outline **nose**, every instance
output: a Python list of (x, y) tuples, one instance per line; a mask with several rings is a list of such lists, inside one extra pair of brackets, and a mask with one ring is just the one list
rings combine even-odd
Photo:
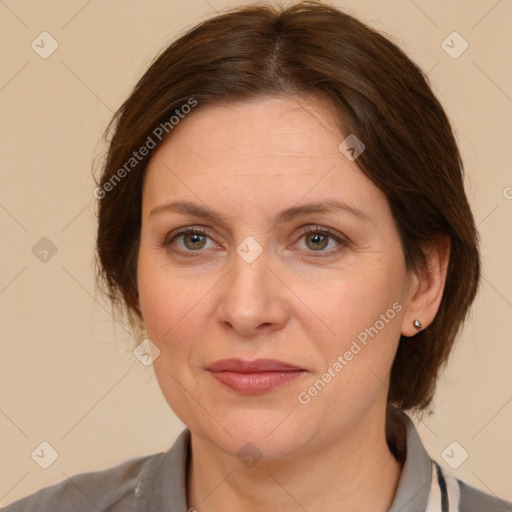
[(266, 334), (283, 328), (289, 317), (290, 311), (289, 302), (291, 293), (279, 276), (279, 272), (274, 270), (271, 259), (264, 250), (255, 261), (250, 263), (238, 254), (234, 254), (234, 262), (231, 270), (223, 281), (222, 299), (218, 309), (219, 319), (225, 328), (234, 330), (239, 335), (252, 338), (261, 334)]

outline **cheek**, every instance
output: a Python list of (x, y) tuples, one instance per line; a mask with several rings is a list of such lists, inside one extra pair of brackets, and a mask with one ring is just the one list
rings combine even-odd
[(353, 271), (341, 276), (332, 282), (322, 300), (318, 296), (314, 307), (330, 330), (327, 334), (317, 339), (317, 350), (321, 351), (327, 375), (323, 374), (329, 383), (330, 392), (326, 393), (323, 398), (333, 407), (332, 411), (338, 411), (342, 404), (352, 404), (349, 408), (367, 407), (385, 388), (401, 334), (404, 286), (405, 278), (400, 266), (384, 270), (377, 264), (371, 272), (369, 265), (364, 272)]
[(153, 363), (153, 369), (163, 396), (177, 416), (188, 425), (194, 425), (194, 402), (187, 399), (189, 395), (185, 390), (192, 389), (194, 369), (190, 362), (192, 358), (195, 345), (194, 340), (200, 339), (198, 316), (204, 317), (209, 313), (204, 309), (208, 307), (207, 300), (200, 300), (207, 292), (201, 280), (192, 283), (179, 278), (173, 270), (163, 266), (151, 255), (151, 251), (141, 248), (138, 267), (138, 282), (140, 303), (148, 338), (159, 347), (160, 354)]
[(151, 256), (151, 252), (142, 247), (139, 254), (138, 269), (138, 284), (140, 305), (148, 337), (159, 346), (162, 351), (161, 341), (164, 337), (166, 332), (172, 332), (174, 325), (179, 325), (179, 319), (185, 315), (186, 304), (183, 304), (183, 298), (180, 293), (180, 288), (175, 286), (170, 273), (159, 267), (155, 264), (155, 260)]
[(174, 269), (168, 267), (152, 254), (149, 249), (142, 248), (139, 255), (138, 276), (139, 295), (141, 308), (148, 336), (160, 349), (163, 355), (170, 361), (174, 361), (178, 358), (185, 358), (193, 349), (195, 340), (202, 337), (198, 329), (204, 329), (204, 323), (213, 317), (208, 294), (219, 280), (213, 276), (204, 276), (191, 280), (189, 276), (182, 276)]
[(339, 339), (350, 340), (361, 332), (377, 323), (377, 327), (381, 331), (385, 331), (384, 327), (399, 325), (400, 312), (403, 308), (403, 276), (399, 269), (389, 269), (375, 268), (374, 273), (367, 269), (363, 272), (353, 271), (341, 274), (331, 281), (328, 287), (324, 289), (322, 295), (312, 294), (315, 299), (315, 309), (320, 312), (321, 317)]

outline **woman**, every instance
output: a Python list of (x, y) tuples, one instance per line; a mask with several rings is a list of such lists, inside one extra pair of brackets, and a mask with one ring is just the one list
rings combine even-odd
[(255, 5), (225, 13), (198, 25), (165, 50), (151, 66), (114, 118), (108, 156), (98, 188), (99, 214), (97, 245), (100, 269), (113, 303), (125, 307), (132, 326), (146, 337), (135, 353), (152, 363), (166, 401), (187, 427), (168, 452), (129, 460), (108, 470), (81, 474), (16, 502), (4, 510), (215, 511), (325, 510), (392, 511), (510, 511), (511, 504), (464, 484), (428, 456), (406, 411), (424, 410), (432, 401), (436, 380), (477, 291), (480, 268), (475, 225), (463, 187), (463, 167), (450, 124), (420, 70), (391, 42), (345, 13), (318, 3), (302, 3), (283, 9)]

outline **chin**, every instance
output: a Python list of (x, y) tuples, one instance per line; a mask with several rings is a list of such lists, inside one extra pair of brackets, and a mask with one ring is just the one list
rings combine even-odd
[(249, 410), (242, 408), (222, 416), (221, 426), (215, 422), (208, 421), (205, 425), (202, 421), (191, 423), (190, 430), (200, 437), (234, 457), (241, 458), (244, 454), (253, 452), (264, 459), (271, 460), (277, 460), (292, 457), (302, 450), (304, 445), (308, 445), (317, 432), (321, 436), (321, 425), (314, 425), (311, 421), (307, 422), (297, 412), (290, 409), (280, 408), (276, 410), (262, 409), (253, 409)]

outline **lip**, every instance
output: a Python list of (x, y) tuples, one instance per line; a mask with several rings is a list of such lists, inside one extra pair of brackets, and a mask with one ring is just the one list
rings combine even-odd
[(295, 379), (304, 373), (304, 369), (294, 365), (277, 360), (271, 359), (259, 359), (251, 361), (246, 361), (239, 359), (224, 359), (216, 362), (205, 368), (211, 372), (213, 377), (224, 385), (239, 393), (246, 394), (259, 394), (264, 393), (287, 383)]
[(260, 359), (249, 361), (233, 358), (219, 360), (207, 367), (207, 370), (214, 372), (231, 371), (229, 372), (248, 373), (278, 372), (295, 371), (302, 371), (305, 369), (274, 359)]

